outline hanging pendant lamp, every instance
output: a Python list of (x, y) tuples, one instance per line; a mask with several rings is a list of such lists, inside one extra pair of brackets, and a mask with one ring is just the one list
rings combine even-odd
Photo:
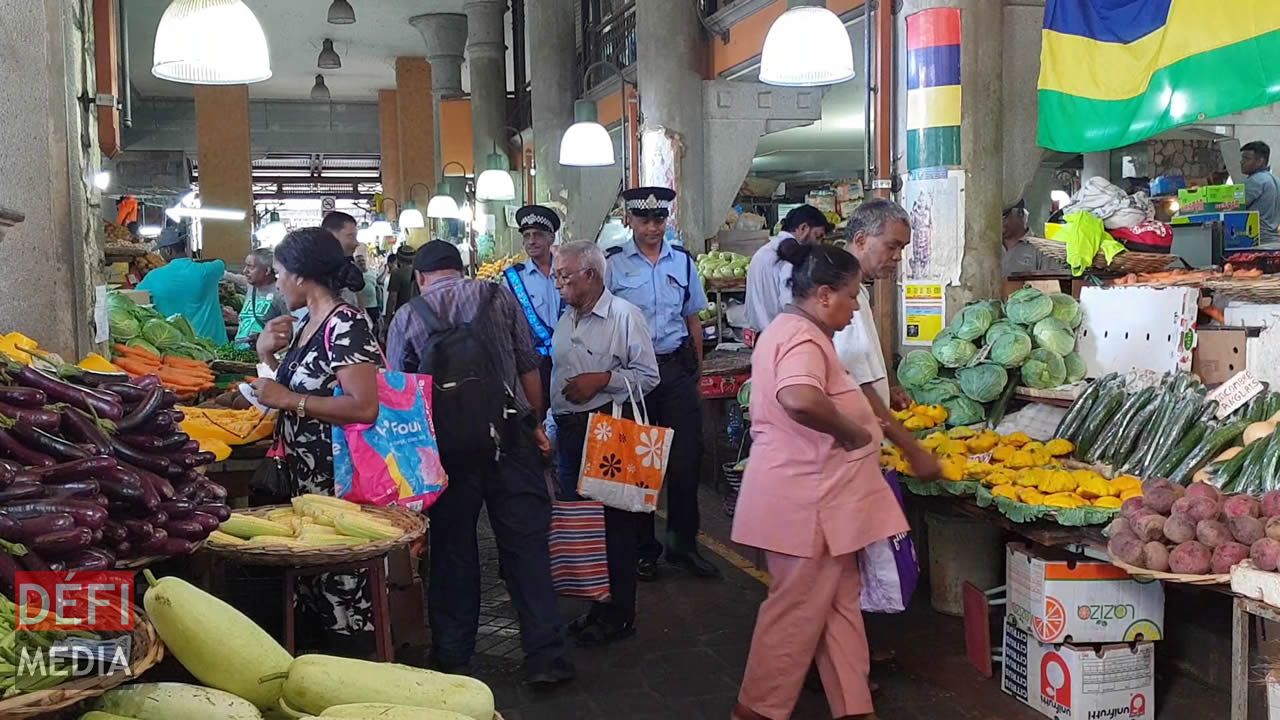
[(324, 78), (322, 74), (315, 75), (315, 83), (310, 92), (310, 99), (317, 101), (330, 101), (331, 95)]
[(323, 47), (317, 59), (317, 68), (326, 70), (339, 69), (342, 67), (342, 62), (340, 57), (335, 50), (331, 39), (323, 39)]
[(355, 12), (353, 8), (347, 0), (334, 0), (328, 9), (327, 20), (328, 23), (338, 25), (345, 25), (354, 24), (356, 20)]
[(253, 12), (240, 0), (173, 0), (164, 12), (157, 29), (153, 53), (153, 75), (158, 78), (180, 83), (203, 85), (247, 84), (268, 80), (272, 74), (267, 42), (262, 28)]
[(853, 52), (848, 32), (837, 15), (826, 8), (823, 0), (789, 0), (787, 9), (770, 27), (762, 50), (759, 80), (765, 84), (802, 87), (829, 85), (847, 81), (854, 76)]

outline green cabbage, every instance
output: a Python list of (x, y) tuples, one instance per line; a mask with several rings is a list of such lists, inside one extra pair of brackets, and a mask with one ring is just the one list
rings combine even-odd
[(919, 388), (909, 388), (908, 392), (916, 403), (927, 405), (939, 405), (948, 399), (961, 396), (962, 392), (959, 383), (950, 378), (939, 377), (929, 381)]
[(921, 386), (937, 377), (938, 371), (938, 362), (929, 352), (922, 350), (913, 350), (906, 355), (900, 363), (897, 369), (897, 377), (901, 385), (908, 388), (913, 388)]
[(1077, 301), (1069, 295), (1062, 293), (1054, 293), (1048, 296), (1053, 304), (1051, 315), (1072, 329), (1078, 328), (1083, 319), (1083, 313)]
[(163, 350), (185, 343), (187, 340), (181, 331), (162, 319), (153, 319), (145, 322), (142, 328), (142, 337), (154, 346)]
[(1062, 356), (1043, 348), (1037, 348), (1031, 352), (1029, 357), (1022, 367), (1023, 384), (1031, 388), (1044, 389), (1052, 388), (1062, 385), (1066, 378), (1066, 368)]
[(1061, 356), (1071, 352), (1075, 345), (1075, 337), (1073, 331), (1061, 321), (1053, 317), (1046, 317), (1037, 322), (1033, 329), (1032, 334), (1038, 347), (1046, 348)]
[(108, 319), (111, 338), (117, 341), (126, 341), (137, 337), (141, 330), (141, 325), (127, 308), (120, 306), (108, 307)]
[(1025, 325), (1031, 325), (1050, 315), (1053, 310), (1054, 305), (1051, 299), (1039, 290), (1029, 287), (1024, 287), (1011, 295), (1005, 305), (1005, 312), (1007, 317), (1014, 322)]
[(934, 357), (942, 366), (950, 368), (957, 368), (968, 364), (978, 352), (976, 346), (971, 342), (958, 338), (948, 329), (939, 333), (933, 342), (931, 350)]
[(108, 294), (107, 301), (108, 309), (121, 308), (127, 311), (132, 312), (137, 309), (137, 305), (132, 299), (125, 295), (115, 292)]
[(182, 314), (175, 314), (168, 317), (166, 321), (176, 329), (181, 332), (188, 341), (192, 341), (197, 337), (194, 330), (187, 319)]
[(1066, 370), (1066, 383), (1072, 383), (1077, 382), (1085, 378), (1087, 374), (1087, 368), (1083, 359), (1078, 352), (1071, 352), (1064, 356), (1064, 363)]
[(129, 347), (135, 347), (149, 352), (159, 357), (162, 353), (153, 345), (140, 337), (129, 340), (125, 345)]
[(990, 307), (983, 302), (965, 307), (953, 320), (949, 328), (956, 337), (962, 340), (971, 341), (981, 338), (995, 320), (995, 316)]
[(962, 396), (943, 400), (943, 406), (948, 410), (949, 416), (946, 422), (948, 426), (969, 425), (981, 422), (985, 419), (985, 409), (981, 404), (967, 397)]
[(1032, 350), (1032, 342), (1029, 336), (1021, 331), (1016, 330), (999, 335), (991, 345), (991, 349), (988, 357), (993, 362), (1005, 368), (1017, 368), (1023, 364)]
[(984, 337), (985, 344), (993, 344), (1000, 337), (1011, 332), (1024, 332), (1022, 328), (1011, 321), (1003, 319), (993, 323), (987, 331)]
[(998, 321), (1004, 317), (1003, 303), (999, 300), (985, 300), (974, 303), (976, 305), (981, 305), (988, 308), (992, 314), (993, 320)]
[(991, 402), (1000, 396), (1008, 381), (1008, 376), (1005, 368), (997, 364), (989, 362), (984, 362), (970, 368), (961, 369), (956, 373), (960, 386), (965, 396), (977, 402)]

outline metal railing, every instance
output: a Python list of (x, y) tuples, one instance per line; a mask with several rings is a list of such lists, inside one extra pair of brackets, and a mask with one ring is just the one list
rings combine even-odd
[[(608, 0), (583, 0), (583, 67), (605, 60), (620, 68), (626, 68), (636, 62), (636, 21), (634, 0), (623, 2), (612, 2)], [(585, 92), (589, 88), (581, 88)]]

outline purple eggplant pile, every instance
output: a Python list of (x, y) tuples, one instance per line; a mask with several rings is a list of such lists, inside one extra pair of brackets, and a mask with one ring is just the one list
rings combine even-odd
[(0, 552), (0, 588), (11, 583), (15, 570), (111, 569), (120, 561), (134, 558), (188, 554), (230, 514), (224, 489), (195, 470), (215, 460), (179, 428), (182, 413), (174, 408), (176, 396), (153, 375), (130, 381), (128, 377), (69, 369), (67, 377), (12, 363), (0, 365), (0, 515), (0, 540), (23, 545), (26, 554)]

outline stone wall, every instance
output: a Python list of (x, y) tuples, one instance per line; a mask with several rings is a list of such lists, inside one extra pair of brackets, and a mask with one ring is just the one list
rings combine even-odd
[(1134, 159), (1139, 175), (1153, 178), (1163, 175), (1180, 175), (1190, 178), (1201, 179), (1210, 177), (1214, 173), (1226, 171), (1226, 166), (1216, 143), (1210, 140), (1173, 139), (1146, 142), (1147, 157)]

